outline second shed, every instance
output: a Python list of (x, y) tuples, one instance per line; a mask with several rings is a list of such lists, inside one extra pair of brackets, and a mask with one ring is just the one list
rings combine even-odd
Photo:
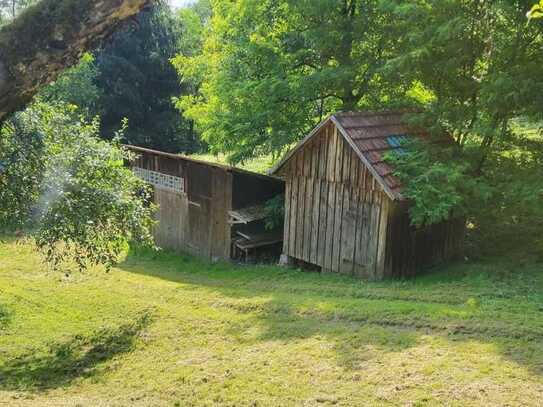
[(410, 277), (426, 266), (449, 259), (459, 254), (462, 245), (465, 222), (460, 218), (423, 228), (411, 226), (408, 211), (409, 203), (402, 195), (402, 186), (384, 159), (384, 153), (394, 151), (403, 153), (402, 141), (407, 137), (428, 135), (423, 130), (411, 128), (403, 121), (403, 112), (356, 112), (336, 114), (326, 119), (281, 160), (271, 173), (284, 179), (286, 183), (283, 253), (290, 258), (318, 266), (323, 270), (353, 274), (362, 278), (375, 280), (391, 277)]

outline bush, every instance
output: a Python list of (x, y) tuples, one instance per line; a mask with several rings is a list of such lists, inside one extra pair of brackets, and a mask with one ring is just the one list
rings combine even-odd
[(75, 110), (67, 105), (52, 105), (38, 102), (24, 112), (20, 113), (2, 128), (0, 160), (4, 169), (0, 181), (1, 190), (0, 195), (0, 227), (25, 227), (33, 233), (38, 247), (49, 263), (56, 267), (67, 261), (74, 261), (80, 269), (96, 264), (103, 264), (108, 267), (115, 263), (130, 240), (152, 246), (151, 234), (153, 206), (149, 204), (149, 190), (124, 164), (132, 155), (118, 144), (119, 134), (111, 144), (99, 138), (99, 124), (97, 120), (89, 122), (77, 117)]

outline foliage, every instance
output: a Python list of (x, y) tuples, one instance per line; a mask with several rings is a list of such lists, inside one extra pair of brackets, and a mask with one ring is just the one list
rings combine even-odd
[(511, 120), (521, 115), (537, 120), (542, 117), (543, 83), (540, 79), (540, 68), (543, 64), (543, 37), (540, 25), (527, 25), (525, 15), (529, 1), (499, 2), (463, 2), (458, 0), (376, 1), (293, 1), (289, 0), (271, 1), (240, 0), (233, 2), (212, 1), (213, 15), (206, 29), (202, 52), (182, 54), (173, 61), (182, 79), (201, 83), (199, 93), (182, 96), (178, 104), (186, 116), (194, 120), (213, 153), (226, 153), (233, 164), (249, 157), (270, 154), (275, 157), (306, 133), (327, 114), (337, 111), (405, 107), (416, 108), (421, 114), (409, 116), (413, 124), (427, 128), (434, 135), (449, 134), (456, 144), (455, 160), (441, 160), (432, 152), (418, 154), (402, 169), (404, 160), (396, 160), (397, 171), (406, 186), (406, 195), (415, 200), (412, 212), (415, 216), (414, 223), (442, 221), (456, 204), (456, 212), (470, 211), (476, 204), (483, 207), (494, 185), (488, 161), (511, 139)]
[(100, 112), (100, 101), (104, 96), (104, 89), (98, 88), (97, 83), (99, 72), (93, 55), (87, 53), (81, 59), (78, 65), (67, 70), (53, 83), (43, 88), (40, 93), (40, 97), (44, 101), (52, 103), (59, 102), (76, 105), (85, 113), (88, 118), (91, 118)]
[[(381, 92), (384, 85), (379, 72), (397, 41), (395, 26), (388, 11), (377, 1), (331, 0), (309, 1), (280, 0), (242, 0), (234, 2), (213, 1), (213, 15), (207, 28), (202, 53), (195, 55), (181, 55), (174, 60), (181, 79), (201, 82), (200, 94), (181, 96), (179, 106), (189, 118), (193, 119), (213, 152), (228, 153), (233, 164), (258, 155), (279, 153), (303, 135), (329, 112), (380, 106), (385, 101)], [(389, 83), (390, 95), (395, 86)]]
[(193, 152), (199, 149), (198, 137), (191, 121), (180, 116), (171, 98), (191, 90), (180, 85), (175, 70), (169, 61), (189, 39), (183, 39), (184, 34), (181, 24), (164, 3), (159, 3), (149, 11), (141, 14), (137, 19), (137, 23), (125, 30), (116, 34), (108, 46), (96, 54), (96, 66), (98, 73), (96, 84), (101, 92), (99, 112), (102, 118), (103, 135), (112, 134), (124, 118), (128, 119), (129, 127), (125, 134), (126, 143), (172, 152)]
[(285, 209), (285, 195), (278, 195), (266, 201), (265, 207), (265, 211), (266, 217), (265, 222), (265, 226), (267, 230), (272, 230), (282, 228), (284, 223)]
[(388, 70), (395, 72), (405, 81), (417, 84), (433, 97), (425, 101), (413, 100), (425, 109), (419, 122), (425, 124), (436, 133), (447, 131), (461, 148), (471, 144), (478, 145), (480, 161), (477, 166), (481, 169), (495, 141), (507, 138), (511, 118), (524, 114), (538, 118), (542, 114), (540, 106), (543, 101), (543, 84), (537, 79), (543, 59), (543, 55), (540, 51), (543, 40), (539, 27), (527, 26), (524, 16), (525, 5), (521, 2), (493, 2), (425, 1), (420, 0), (400, 5), (394, 10), (399, 26), (409, 34), (400, 54), (388, 62)]
[[(0, 399), (10, 404), (37, 405), (112, 404), (136, 406), (173, 405), (350, 405), (507, 405), (537, 406), (543, 381), (540, 368), (543, 362), (541, 307), (543, 300), (543, 276), (540, 264), (503, 263), (495, 259), (473, 264), (459, 264), (410, 281), (371, 283), (361, 283), (344, 276), (297, 272), (274, 266), (238, 266), (226, 263), (215, 264), (169, 252), (133, 251), (109, 276), (93, 269), (84, 275), (73, 274), (65, 278), (50, 278), (32, 247), (2, 236), (0, 245), (0, 271), (1, 303), (8, 317), (0, 329)], [(141, 324), (147, 309), (152, 318)]]
[(543, 126), (534, 124), (525, 119), (517, 119), (512, 122), (512, 134), (509, 142), (497, 147), (497, 152), (490, 157), (487, 166), (488, 178), (493, 191), (491, 204), (474, 207), (473, 223), (478, 233), (473, 236), (474, 254), (481, 256), (496, 256), (505, 254), (509, 257), (520, 262), (526, 262), (534, 259), (543, 260), (543, 210), (541, 204), (543, 196)]
[(37, 245), (49, 263), (56, 267), (67, 261), (73, 261), (82, 269), (94, 264), (113, 265), (129, 240), (151, 244), (152, 206), (147, 205), (148, 193), (143, 184), (123, 163), (130, 158), (130, 154), (118, 145), (116, 140), (111, 144), (99, 139), (99, 124), (96, 119), (90, 123), (76, 118), (74, 110), (62, 105), (54, 106), (38, 102), (5, 125), (2, 132), (2, 159), (5, 171), (0, 181), (3, 185), (0, 204), (3, 226), (24, 225), (33, 228)]
[[(89, 55), (84, 56), (79, 65), (66, 71), (53, 85), (42, 90), (42, 98), (50, 102), (61, 101), (75, 104), (91, 118), (99, 114), (102, 118), (101, 134), (105, 138), (111, 137), (124, 118), (129, 118), (129, 127), (125, 133), (125, 142), (172, 152), (193, 152), (199, 150), (200, 144), (192, 122), (180, 116), (171, 99), (176, 95), (189, 93), (192, 89), (180, 85), (175, 70), (168, 61), (183, 47), (190, 47), (190, 41), (199, 42), (198, 38), (186, 37), (179, 17), (172, 14), (165, 1), (158, 1), (149, 9), (142, 13), (129, 25), (112, 35), (104, 49), (95, 50), (95, 60)], [(44, 7), (30, 9), (13, 22), (19, 27), (12, 36), (9, 31), (0, 40), (5, 52), (21, 53), (30, 48), (25, 46), (26, 42), (44, 41), (46, 47), (63, 46), (44, 22), (50, 21), (52, 17), (63, 10), (75, 14), (87, 0), (66, 0), (60, 3), (56, 0), (44, 0)], [(22, 9), (31, 2), (24, 0), (15, 0)], [(197, 10), (204, 15), (205, 9), (204, 4)], [(68, 19), (71, 25), (78, 19)]]
[[(266, 156), (261, 156), (246, 160), (240, 163), (236, 164), (235, 168), (240, 168), (245, 170), (263, 174), (267, 174), (270, 169), (273, 165), (273, 160), (271, 155)], [(207, 154), (201, 153), (199, 154), (191, 154), (190, 157), (199, 160), (203, 161), (212, 162), (225, 165), (229, 165), (228, 158), (225, 154)]]
[(42, 157), (46, 149), (44, 135), (36, 130), (36, 123), (32, 122), (34, 118), (27, 115), (27, 120), (21, 120), (22, 113), (18, 113), (14, 119), (4, 124), (0, 130), (0, 230), (22, 228), (28, 223), (33, 203), (38, 200), (40, 188), (45, 167)]
[(411, 221), (415, 226), (421, 226), (438, 223), (448, 219), (452, 216), (466, 216), (474, 202), (479, 201), (485, 202), (489, 198), (490, 191), (478, 178), (470, 177), (470, 167), (459, 154), (459, 150), (455, 147), (431, 146), (415, 139), (404, 143), (401, 152), (390, 153), (384, 158), (397, 169), (395, 174), (404, 184), (409, 186), (402, 194), (412, 202), (409, 208)]
[(177, 39), (180, 53), (185, 56), (193, 56), (201, 53), (203, 45), (205, 27), (208, 23), (211, 17), (211, 5), (209, 0), (200, 0), (194, 4), (193, 4), (188, 7), (182, 8), (178, 11), (176, 18), (180, 26), (180, 31)]
[[(492, 2), (422, 1), (398, 2), (394, 12), (398, 26), (403, 32), (409, 32), (398, 55), (387, 62), (386, 74), (399, 81), (412, 84), (412, 89), (405, 95), (419, 110), (421, 114), (409, 116), (413, 124), (426, 127), (435, 136), (450, 135), (457, 147), (457, 160), (441, 160), (434, 154), (429, 153), (414, 157), (422, 159), (420, 166), (397, 162), (397, 171), (402, 173), (407, 195), (415, 200), (412, 214), (417, 214), (412, 220), (417, 224), (424, 218), (438, 220), (456, 203), (459, 209), (468, 208), (472, 215), (486, 215), (477, 209), (484, 207), (489, 193), (500, 194), (505, 185), (498, 186), (495, 178), (504, 168), (491, 168), (491, 164), (500, 165), (499, 161), (490, 162), (499, 152), (513, 149), (511, 133), (512, 120), (521, 115), (535, 119), (542, 117), (543, 83), (538, 79), (543, 61), (541, 50), (543, 39), (540, 28), (526, 25), (524, 14), (526, 2)], [(474, 184), (485, 193), (472, 194)], [(436, 170), (443, 176), (430, 177), (430, 172)], [(447, 185), (447, 193), (433, 194)], [(444, 177), (456, 180), (453, 184), (444, 181)]]
[(529, 20), (534, 19), (539, 19), (543, 18), (543, 0), (539, 0), (541, 1), (539, 3), (534, 5), (527, 14), (527, 16)]

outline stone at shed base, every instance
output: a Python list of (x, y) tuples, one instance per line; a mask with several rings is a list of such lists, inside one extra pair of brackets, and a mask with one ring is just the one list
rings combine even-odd
[(285, 254), (281, 254), (279, 261), (279, 265), (283, 267), (289, 267), (294, 266), (294, 259), (291, 257)]

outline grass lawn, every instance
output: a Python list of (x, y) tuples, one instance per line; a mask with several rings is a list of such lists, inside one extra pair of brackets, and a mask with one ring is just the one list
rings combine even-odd
[[(244, 162), (235, 166), (248, 171), (265, 174), (273, 167), (274, 161), (272, 157), (267, 155), (247, 160)], [(222, 154), (215, 155), (211, 154), (193, 154), (189, 156), (194, 159), (226, 165), (230, 165), (228, 161), (226, 156)]]
[(0, 405), (98, 406), (165, 405), (173, 406), (210, 405), (250, 406), (327, 405), (365, 405), (540, 406), (543, 399), (543, 275), (540, 264), (518, 266), (491, 262), (454, 265), (410, 282), (363, 283), (346, 277), (301, 272), (273, 267), (213, 265), (191, 258), (171, 254), (131, 253), (124, 262), (107, 274), (100, 269), (68, 276), (47, 271), (30, 246), (7, 238), (0, 245)]

